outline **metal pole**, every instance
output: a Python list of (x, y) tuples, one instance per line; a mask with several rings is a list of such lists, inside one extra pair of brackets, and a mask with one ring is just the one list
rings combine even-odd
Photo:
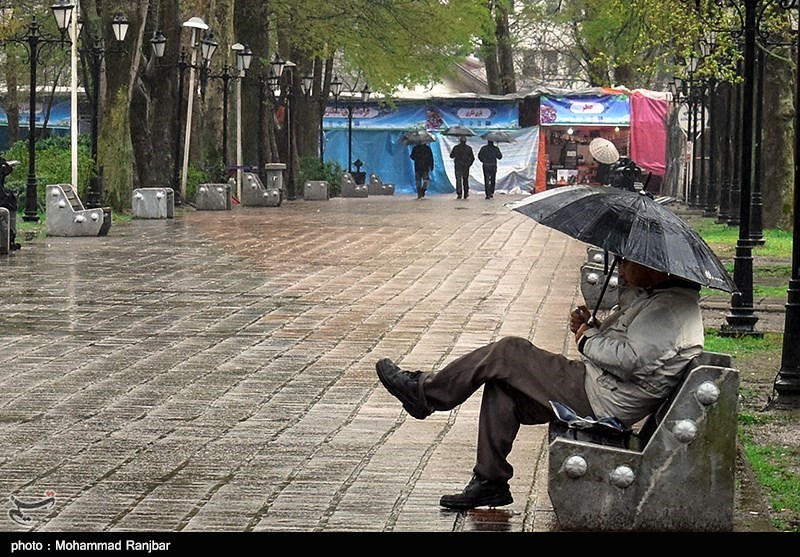
[(319, 149), (320, 163), (324, 165), (324, 130), (323, 125), (325, 110), (325, 99), (320, 91), (320, 110), (319, 133)]
[(244, 71), (240, 71), (236, 84), (236, 101), (237, 105), (236, 124), (236, 139), (237, 143), (236, 164), (237, 167), (236, 172), (237, 198), (241, 201), (242, 173), (243, 158), (242, 151), (242, 117), (241, 105), (242, 99), (241, 95), (242, 79), (244, 75)]
[(719, 194), (718, 193), (718, 182), (716, 158), (716, 151), (719, 144), (716, 132), (719, 121), (716, 98), (717, 94), (716, 85), (716, 80), (712, 77), (709, 81), (709, 124), (708, 128), (709, 134), (709, 171), (705, 211), (703, 216), (710, 217), (715, 215), (717, 208)]
[(39, 222), (38, 214), (37, 181), (35, 164), (36, 122), (36, 87), (38, 36), (38, 26), (34, 18), (29, 28), (29, 33), (26, 38), (30, 49), (30, 80), (29, 103), (29, 127), (28, 144), (29, 170), (26, 189), (26, 205), (22, 221), (31, 222)]
[(726, 93), (725, 120), (728, 124), (725, 128), (723, 144), (721, 170), (720, 197), (718, 213), (716, 221), (718, 224), (727, 223), (730, 216), (731, 183), (732, 175), (732, 149), (733, 145), (732, 138), (733, 130), (730, 124), (731, 120), (731, 109), (734, 105), (734, 97), (733, 84), (729, 82), (725, 82)]
[[(78, 147), (79, 131), (78, 127), (79, 117), (77, 88), (78, 86), (78, 57), (77, 44), (78, 40), (77, 33), (77, 17), (72, 17), (70, 23), (70, 30), (72, 40), (70, 50), (70, 90), (71, 122), (70, 126), (71, 136), (71, 182), (77, 192), (79, 179), (78, 172)], [(76, 0), (75, 5), (76, 13), (80, 13), (80, 3)]]
[(706, 105), (707, 99), (705, 82), (701, 81), (699, 84), (700, 96), (699, 106), (701, 111), (699, 120), (700, 146), (699, 183), (698, 191), (696, 197), (696, 203), (699, 208), (704, 208), (708, 202), (708, 195), (707, 191), (708, 185), (706, 160), (708, 147), (707, 134), (707, 116)]
[(745, 9), (743, 90), (741, 143), (743, 155), (740, 162), (741, 172), (741, 190), (739, 206), (739, 237), (734, 258), (734, 280), (739, 291), (732, 294), (729, 314), (725, 316), (728, 323), (721, 328), (720, 334), (724, 336), (763, 336), (762, 332), (755, 331), (754, 326), (758, 319), (753, 312), (753, 262), (749, 228), (750, 222), (751, 187), (753, 182), (753, 164), (755, 153), (754, 122), (754, 107), (756, 20), (758, 0), (745, 0)]
[(183, 162), (181, 180), (180, 200), (185, 199), (188, 174), (189, 152), (191, 134), (192, 116), (194, 93), (195, 71), (197, 52), (196, 43), (197, 29), (192, 27), (191, 44), (192, 52), (190, 65), (189, 90), (188, 96), (184, 146), (183, 147)]
[(179, 82), (177, 94), (177, 101), (175, 137), (175, 150), (173, 164), (173, 173), (171, 186), (173, 190), (176, 203), (179, 203), (179, 187), (180, 169), (179, 165), (180, 161), (181, 143), (182, 113), (181, 108), (184, 86), (184, 73), (187, 66), (185, 52), (182, 50), (180, 54), (178, 65), (179, 69)]
[(764, 245), (765, 241), (763, 237), (763, 205), (761, 189), (762, 175), (762, 140), (764, 84), (765, 54), (763, 49), (759, 49), (757, 60), (757, 71), (755, 113), (755, 137), (754, 176), (751, 207), (751, 221), (750, 240), (752, 245)]
[[(99, 92), (100, 70), (100, 52), (97, 42), (92, 47), (91, 54), (93, 89), (92, 96), (91, 141), (91, 157), (95, 164), (95, 167), (99, 174), (99, 168), (97, 168), (98, 154), (98, 134), (99, 112)], [(101, 185), (98, 174), (91, 178), (91, 186), (89, 198), (87, 201), (87, 207), (92, 208), (97, 208), (101, 206)]]
[(286, 98), (287, 112), (286, 110), (287, 140), (288, 143), (287, 148), (288, 179), (287, 195), (287, 199), (292, 200), (296, 199), (295, 187), (293, 141), (293, 117), (292, 113), (293, 107), (293, 94), (292, 89), (293, 83), (292, 76), (290, 73), (288, 87), (289, 87)]
[(348, 108), (348, 172), (352, 174), (352, 131), (353, 109), (352, 101), (349, 101)]
[[(743, 93), (743, 85), (737, 84), (734, 91), (734, 107), (735, 111), (734, 122), (734, 130), (732, 138), (732, 177), (730, 190), (729, 213), (727, 223), (728, 226), (738, 226), (740, 216), (738, 212), (740, 204), (741, 190), (741, 162), (744, 155), (742, 140), (743, 116), (743, 105), (742, 101)], [(742, 65), (741, 60), (738, 65), (739, 73), (741, 73)]]
[(223, 68), (223, 72), (221, 77), (223, 82), (223, 112), (222, 135), (222, 152), (223, 164), (227, 173), (228, 161), (227, 137), (228, 135), (228, 83), (230, 78), (229, 73), (229, 69), (226, 64)]

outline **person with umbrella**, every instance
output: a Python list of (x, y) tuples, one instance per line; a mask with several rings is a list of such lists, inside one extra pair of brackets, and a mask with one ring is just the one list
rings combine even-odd
[(502, 153), (492, 140), (488, 140), (486, 144), (479, 150), (478, 157), (482, 164), (484, 180), (485, 199), (493, 199), (496, 183), (496, 176), (498, 164), (498, 160), (502, 159)]
[(503, 506), (513, 502), (508, 482), (514, 471), (507, 459), (521, 424), (545, 424), (556, 418), (556, 403), (569, 408), (576, 415), (619, 423), (628, 429), (660, 406), (681, 381), (691, 360), (703, 351), (704, 331), (700, 301), (700, 286), (733, 292), (737, 287), (709, 246), (681, 219), (646, 195), (606, 186), (567, 186), (533, 195), (509, 206), (539, 223), (615, 254), (608, 276), (618, 264), (618, 303), (601, 324), (585, 305), (570, 312), (569, 325), (581, 357), (573, 359), (542, 349), (523, 337), (506, 337), (461, 356), (436, 372), (406, 371), (386, 357), (376, 363), (377, 378), (413, 418), (424, 419), (434, 412), (451, 410), (483, 387), (478, 433), (477, 454), (471, 481), (461, 493), (441, 497), (441, 506), (460, 510), (484, 506)]
[(410, 157), (414, 162), (414, 167), (417, 196), (418, 199), (424, 198), (429, 184), (430, 174), (434, 168), (434, 160), (432, 150), (427, 142), (420, 142), (413, 147), (411, 152)]
[(450, 158), (454, 160), (457, 199), (462, 199), (462, 193), (465, 200), (469, 198), (469, 177), (470, 169), (475, 159), (472, 147), (467, 144), (467, 135), (460, 135), (458, 144), (453, 147), (450, 154)]
[(630, 427), (653, 411), (673, 390), (689, 362), (703, 350), (704, 337), (698, 285), (624, 259), (619, 270), (619, 277), (624, 286), (618, 290), (619, 305), (602, 324), (594, 323), (586, 306), (571, 312), (569, 324), (581, 355), (580, 359), (573, 359), (542, 349), (521, 337), (507, 337), (461, 356), (437, 372), (404, 371), (386, 357), (376, 363), (377, 374), (384, 387), (401, 402), (408, 413), (415, 418), (424, 419), (436, 411), (449, 411), (464, 402), (482, 386), (483, 390), (478, 431), (477, 455), (472, 479), (461, 493), (441, 496), (440, 505), (446, 508), (461, 510), (484, 506), (496, 507), (511, 504), (513, 500), (508, 483), (514, 472), (507, 459), (521, 424), (546, 424), (556, 417), (550, 401), (560, 402), (580, 416), (615, 417), (626, 427)]

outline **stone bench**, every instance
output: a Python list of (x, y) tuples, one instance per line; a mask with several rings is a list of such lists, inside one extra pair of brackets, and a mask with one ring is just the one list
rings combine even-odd
[(258, 174), (251, 172), (244, 172), (242, 175), (242, 194), (241, 202), (242, 206), (261, 206), (276, 207), (281, 205), (283, 197), (282, 190), (282, 182), (280, 178), (280, 174), (273, 174), (271, 177), (271, 183), (265, 186)]
[[(606, 289), (603, 294), (603, 287), (607, 277), (607, 266), (610, 266), (610, 262), (606, 262), (604, 250), (590, 246), (587, 250), (587, 262), (581, 266), (580, 290), (586, 306), (592, 311), (596, 308), (602, 310), (610, 309), (617, 304), (619, 280), (617, 269), (612, 272)], [(599, 299), (602, 292), (602, 300)], [(601, 303), (598, 307), (598, 299)]]
[(4, 207), (0, 207), (0, 255), (7, 255), (11, 250), (11, 215), (9, 210)]
[(366, 198), (369, 194), (368, 186), (364, 184), (357, 184), (355, 180), (351, 174), (347, 172), (343, 172), (341, 178), (341, 197), (346, 198)]
[(195, 209), (199, 211), (218, 211), (231, 210), (232, 206), (232, 186), (228, 183), (208, 183), (197, 185), (195, 199)]
[(174, 191), (170, 188), (165, 188), (138, 188), (133, 190), (132, 195), (132, 216), (136, 219), (170, 219), (174, 218)]
[(370, 177), (368, 185), (368, 195), (393, 195), (395, 192), (395, 185), (390, 183), (386, 185), (378, 174), (372, 173)]
[(112, 220), (110, 207), (86, 209), (71, 184), (55, 184), (46, 186), (46, 235), (51, 236), (105, 236), (110, 228)]
[(548, 493), (561, 528), (565, 530), (605, 531), (732, 531), (734, 511), (739, 372), (731, 367), (731, 356), (704, 351), (687, 366), (687, 374), (669, 398), (651, 415), (631, 430), (621, 433), (606, 428), (578, 429), (554, 419), (549, 428), (550, 442), (548, 456)]
[(326, 181), (307, 181), (304, 186), (304, 200), (322, 200), (327, 201), (330, 197), (330, 192), (329, 183)]

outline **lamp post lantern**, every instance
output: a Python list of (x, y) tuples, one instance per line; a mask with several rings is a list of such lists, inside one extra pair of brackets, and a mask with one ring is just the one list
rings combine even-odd
[[(352, 140), (353, 118), (354, 103), (353, 98), (357, 87), (354, 86), (349, 90), (350, 94), (347, 101), (348, 127), (348, 172), (352, 175)], [(331, 83), (331, 90), (337, 103), (344, 86), (344, 82), (337, 75)], [(362, 103), (367, 103), (372, 92), (366, 83), (360, 93), (360, 98)]]
[[(25, 209), (22, 219), (27, 222), (38, 222), (38, 182), (36, 174), (35, 149), (36, 139), (36, 85), (37, 67), (42, 47), (49, 44), (59, 44), (63, 46), (71, 43), (67, 36), (67, 31), (75, 6), (63, 0), (59, 0), (50, 7), (60, 34), (57, 38), (44, 35), (42, 27), (34, 15), (24, 34), (12, 37), (6, 41), (21, 44), (27, 47), (30, 65), (29, 107), (28, 156), (29, 169), (26, 187), (26, 194)], [(10, 9), (5, 3), (2, 7), (4, 12)]]

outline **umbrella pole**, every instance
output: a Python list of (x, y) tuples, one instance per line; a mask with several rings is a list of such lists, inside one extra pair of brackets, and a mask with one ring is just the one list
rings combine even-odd
[(619, 262), (620, 257), (615, 255), (614, 259), (611, 265), (610, 269), (607, 270), (605, 280), (600, 294), (597, 301), (596, 305), (590, 318), (588, 322), (590, 324), (594, 324), (596, 321), (596, 315), (599, 309), (602, 302), (603, 297), (607, 289), (609, 282), (614, 270)]

